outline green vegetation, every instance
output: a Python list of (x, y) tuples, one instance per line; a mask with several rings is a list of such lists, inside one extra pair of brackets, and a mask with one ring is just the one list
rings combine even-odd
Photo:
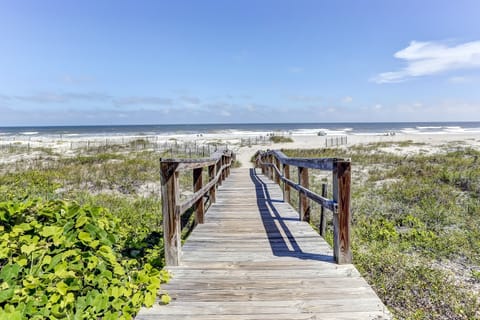
[(30, 319), (59, 318), (84, 319), (101, 318), (106, 319), (131, 318), (142, 305), (150, 306), (154, 303), (160, 284), (160, 279), (167, 280), (167, 274), (154, 268), (148, 263), (142, 264), (138, 261), (121, 255), (118, 247), (121, 230), (117, 219), (105, 210), (98, 207), (80, 206), (73, 202), (28, 200), (23, 202), (13, 201), (0, 203), (0, 229), (2, 233), (0, 245), (0, 277), (2, 281), (0, 295), (0, 319)]
[(270, 136), (269, 140), (274, 143), (288, 143), (293, 142), (293, 139), (291, 137), (287, 137), (283, 136), (271, 135), (273, 136)]
[[(137, 150), (132, 148), (110, 145), (86, 150), (79, 155), (69, 156), (60, 155), (47, 148), (36, 150), (35, 154), (10, 163), (0, 163), (0, 319), (54, 319), (58, 318), (81, 319), (131, 319), (142, 305), (153, 305), (161, 281), (167, 281), (168, 273), (160, 271), (163, 266), (163, 246), (160, 191), (159, 158), (167, 156), (159, 152)], [(183, 190), (192, 188), (191, 175), (181, 175), (180, 180)], [(162, 296), (161, 301), (168, 302), (168, 296)]]
[[(353, 168), (352, 185), (353, 245), (354, 263), (398, 319), (480, 319), (480, 296), (478, 290), (480, 282), (480, 152), (469, 148), (444, 146), (441, 153), (433, 155), (404, 155), (385, 152), (381, 148), (392, 147), (400, 148), (416, 145), (410, 142), (395, 143), (382, 143), (356, 146), (348, 149), (284, 150), (290, 156), (313, 157), (348, 157), (352, 159)], [(311, 185), (318, 190), (319, 181), (312, 178)], [(329, 233), (325, 238), (331, 242), (332, 237)]]

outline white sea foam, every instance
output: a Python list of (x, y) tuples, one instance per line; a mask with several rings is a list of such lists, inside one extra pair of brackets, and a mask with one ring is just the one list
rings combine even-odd
[(440, 126), (417, 126), (416, 128), (420, 130), (424, 130), (437, 129), (442, 129), (442, 127)]
[(399, 131), (403, 132), (401, 133), (410, 134), (416, 134), (420, 132), (419, 130), (412, 128), (405, 128)]
[(25, 135), (36, 135), (40, 133), (36, 131), (27, 131), (25, 132), (20, 132), (20, 134)]

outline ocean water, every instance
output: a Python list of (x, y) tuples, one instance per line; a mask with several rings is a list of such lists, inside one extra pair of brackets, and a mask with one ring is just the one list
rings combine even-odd
[(83, 137), (103, 135), (157, 135), (222, 134), (261, 135), (269, 133), (274, 133), (298, 135), (316, 135), (320, 132), (326, 135), (383, 135), (387, 133), (404, 134), (447, 134), (480, 133), (480, 122), (379, 122), (377, 123), (271, 123), (239, 124), (180, 124), (158, 125), (121, 125), (89, 126), (55, 126), (33, 127), (0, 127), (0, 137), (17, 136), (26, 136), (37, 137), (41, 136), (50, 137)]

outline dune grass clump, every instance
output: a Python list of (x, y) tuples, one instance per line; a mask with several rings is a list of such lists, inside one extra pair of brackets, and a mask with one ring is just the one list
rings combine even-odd
[[(405, 155), (381, 151), (385, 146), (425, 148), (425, 146), (408, 141), (404, 143), (399, 142), (359, 145), (343, 149), (285, 150), (285, 155), (301, 157), (336, 157), (352, 159), (352, 245), (354, 263), (396, 317), (400, 319), (480, 319), (480, 299), (479, 289), (480, 253), (480, 151), (458, 145), (454, 148), (449, 144), (442, 148), (438, 154), (426, 155), (421, 153)], [(319, 182), (312, 177), (310, 183), (313, 189), (319, 189)], [(331, 223), (325, 240), (332, 242), (332, 228)]]
[(293, 139), (290, 137), (281, 136), (273, 135), (274, 136), (270, 136), (269, 140), (274, 143), (289, 143), (293, 142)]

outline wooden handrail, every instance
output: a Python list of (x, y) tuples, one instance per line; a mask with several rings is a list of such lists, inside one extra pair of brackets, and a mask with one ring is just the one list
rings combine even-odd
[[(281, 151), (270, 150), (265, 152), (260, 151), (255, 154), (256, 162), (256, 167), (261, 167), (264, 174), (277, 183), (283, 182), (284, 201), (290, 202), (290, 188), (297, 190), (299, 194), (299, 214), (302, 221), (310, 221), (310, 207), (309, 200), (312, 200), (322, 206), (322, 211), (320, 225), (320, 232), (323, 237), (325, 233), (325, 217), (323, 213), (323, 208), (327, 208), (333, 212), (334, 252), (335, 261), (339, 264), (351, 263), (352, 257), (350, 246), (350, 220), (351, 222), (350, 205), (351, 163), (350, 159), (336, 158), (292, 158), (288, 157)], [(332, 171), (333, 179), (333, 199), (326, 199), (326, 185), (322, 185), (322, 195), (319, 195), (310, 190), (308, 184), (308, 169), (315, 169)], [(290, 179), (290, 166), (294, 166), (298, 167), (298, 177), (299, 183), (296, 183)]]
[[(191, 159), (160, 159), (160, 166), (162, 197), (162, 207), (165, 261), (166, 265), (171, 266), (179, 265), (181, 254), (181, 215), (193, 206), (195, 211), (195, 223), (203, 223), (205, 211), (203, 197), (208, 194), (211, 203), (216, 202), (216, 190), (221, 183), (230, 173), (230, 169), (234, 155), (230, 150), (213, 154), (211, 158)], [(192, 196), (182, 203), (179, 203), (179, 173), (185, 171), (193, 170), (193, 184), (194, 192)], [(208, 166), (208, 175), (209, 179), (208, 183), (204, 184), (203, 179), (203, 168)]]

